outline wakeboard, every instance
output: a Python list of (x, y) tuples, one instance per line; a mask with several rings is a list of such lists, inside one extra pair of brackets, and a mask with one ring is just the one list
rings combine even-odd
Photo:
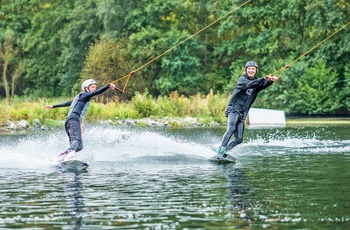
[(210, 161), (221, 164), (237, 163), (236, 162), (236, 158), (234, 157), (229, 154), (220, 154), (215, 152), (215, 155), (214, 156), (210, 158)]
[(65, 171), (84, 171), (90, 166), (87, 163), (80, 160), (74, 159), (76, 158), (70, 158), (72, 159), (62, 161), (58, 163), (57, 167), (62, 170)]

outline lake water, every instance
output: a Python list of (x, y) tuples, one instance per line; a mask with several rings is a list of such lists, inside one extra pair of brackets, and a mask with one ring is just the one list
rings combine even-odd
[(130, 129), (114, 127), (83, 127), (84, 149), (77, 154), (77, 158), (88, 161), (90, 166), (87, 172), (79, 173), (59, 171), (55, 169), (53, 158), (69, 144), (63, 129), (30, 134), (0, 135), (0, 229), (20, 228), (25, 229), (250, 229), (350, 229), (350, 155), (349, 124), (337, 126), (321, 126), (266, 128), (247, 128), (245, 135), (245, 142), (233, 150), (233, 154), (238, 159), (237, 164), (215, 164), (208, 160), (213, 154), (213, 145), (218, 144), (226, 128), (155, 129), (139, 128)]

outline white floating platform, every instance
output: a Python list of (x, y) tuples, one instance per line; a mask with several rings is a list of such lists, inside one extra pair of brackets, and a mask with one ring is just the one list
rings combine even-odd
[(246, 121), (246, 124), (250, 126), (285, 126), (286, 124), (285, 114), (284, 111), (280, 110), (262, 109), (255, 108), (251, 108), (249, 111)]

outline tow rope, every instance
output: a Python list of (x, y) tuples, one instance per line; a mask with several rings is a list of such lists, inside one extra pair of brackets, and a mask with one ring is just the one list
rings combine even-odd
[(281, 73), (278, 76), (279, 79), (280, 77), (286, 69), (287, 69), (292, 65), (298, 61), (309, 53), (313, 50), (315, 49), (323, 43), (329, 39), (337, 33), (344, 29), (344, 28), (350, 24), (350, 22), (349, 22), (343, 26), (339, 29), (330, 35), (325, 39), (320, 42), (312, 48), (303, 54), (292, 62), (288, 64), (284, 67), (279, 70), (267, 75), (273, 76), (276, 73)]
[(177, 44), (159, 55), (145, 64), (136, 69), (132, 71), (128, 74), (122, 77), (111, 82), (109, 84), (117, 82), (126, 78), (126, 82), (123, 88), (124, 89), (116, 88), (116, 90), (122, 93), (125, 93), (127, 84), (128, 84), (130, 77), (143, 68), (147, 66), (158, 59), (177, 47), (184, 43), (195, 36), (202, 32), (211, 26), (239, 9), (251, 1), (252, 0), (248, 0), (239, 6), (225, 14), (225, 15), (216, 20), (203, 28), (190, 36)]
[[(199, 34), (214, 24), (218, 22), (239, 9), (250, 2), (252, 0), (247, 0), (247, 1), (243, 3), (237, 7), (211, 23), (182, 41), (178, 43), (172, 47), (151, 60), (145, 64), (136, 69), (132, 71), (128, 74), (115, 80), (110, 82), (110, 84), (113, 83), (126, 79), (125, 85), (124, 85), (123, 89), (117, 88), (117, 87), (114, 89), (122, 93), (125, 93), (127, 85), (129, 81), (130, 77), (143, 68), (147, 66), (166, 54), (187, 41), (192, 38)], [(290, 63), (286, 65), (282, 68), (281, 69), (267, 75), (273, 75), (277, 73), (279, 73), (278, 78), (280, 78), (284, 71), (312, 51), (318, 47), (333, 36), (342, 30), (347, 26), (350, 24), (350, 22), (349, 22), (343, 26), (313, 47), (312, 48)]]

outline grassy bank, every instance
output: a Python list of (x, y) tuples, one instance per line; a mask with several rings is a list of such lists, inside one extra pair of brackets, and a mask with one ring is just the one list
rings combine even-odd
[[(104, 120), (111, 120), (115, 122), (116, 118), (123, 119), (138, 119), (146, 117), (161, 118), (167, 117), (170, 118), (176, 118), (193, 117), (198, 119), (204, 124), (209, 124), (213, 122), (223, 123), (227, 122), (224, 111), (229, 95), (214, 95), (212, 92), (207, 95), (198, 94), (192, 97), (188, 98), (181, 96), (175, 92), (167, 97), (160, 97), (155, 99), (147, 94), (137, 94), (128, 102), (120, 102), (117, 100), (111, 100), (107, 103), (101, 103), (102, 100), (107, 101), (102, 97), (98, 97), (93, 101), (85, 118), (85, 122), (98, 122)], [(42, 124), (50, 127), (61, 126), (63, 121), (66, 117), (69, 108), (57, 108), (50, 111), (45, 109), (45, 105), (55, 104), (71, 100), (71, 98), (37, 99), (15, 98), (10, 104), (6, 104), (4, 100), (0, 100), (0, 126), (4, 126), (8, 121), (28, 120), (31, 124), (34, 119), (39, 119)], [(335, 124), (350, 124), (350, 118), (304, 118), (287, 118), (287, 125), (312, 125)]]
[[(208, 124), (213, 121), (221, 123), (226, 121), (224, 114), (224, 109), (226, 105), (228, 96), (222, 95), (214, 95), (212, 92), (207, 95), (198, 94), (189, 98), (181, 96), (176, 92), (167, 97), (159, 97), (155, 99), (148, 94), (137, 94), (128, 102), (120, 102), (117, 100), (111, 100), (107, 103), (101, 103), (98, 101), (105, 100), (101, 97), (97, 97), (91, 104), (88, 112), (85, 117), (85, 121), (90, 122), (97, 122), (103, 120), (115, 120), (116, 118), (123, 119), (129, 118), (136, 119), (147, 117), (161, 118), (164, 117), (193, 117), (202, 120), (204, 124)], [(57, 108), (50, 111), (44, 109), (45, 105), (61, 103), (72, 99), (70, 98), (42, 99), (33, 99), (17, 98), (9, 104), (6, 104), (4, 100), (0, 100), (0, 105), (2, 109), (0, 112), (0, 125), (4, 125), (8, 121), (18, 121), (23, 119), (27, 120), (31, 123), (35, 119), (39, 119), (41, 123), (47, 126), (52, 126), (61, 125), (60, 121), (64, 120), (68, 112), (69, 108)]]

